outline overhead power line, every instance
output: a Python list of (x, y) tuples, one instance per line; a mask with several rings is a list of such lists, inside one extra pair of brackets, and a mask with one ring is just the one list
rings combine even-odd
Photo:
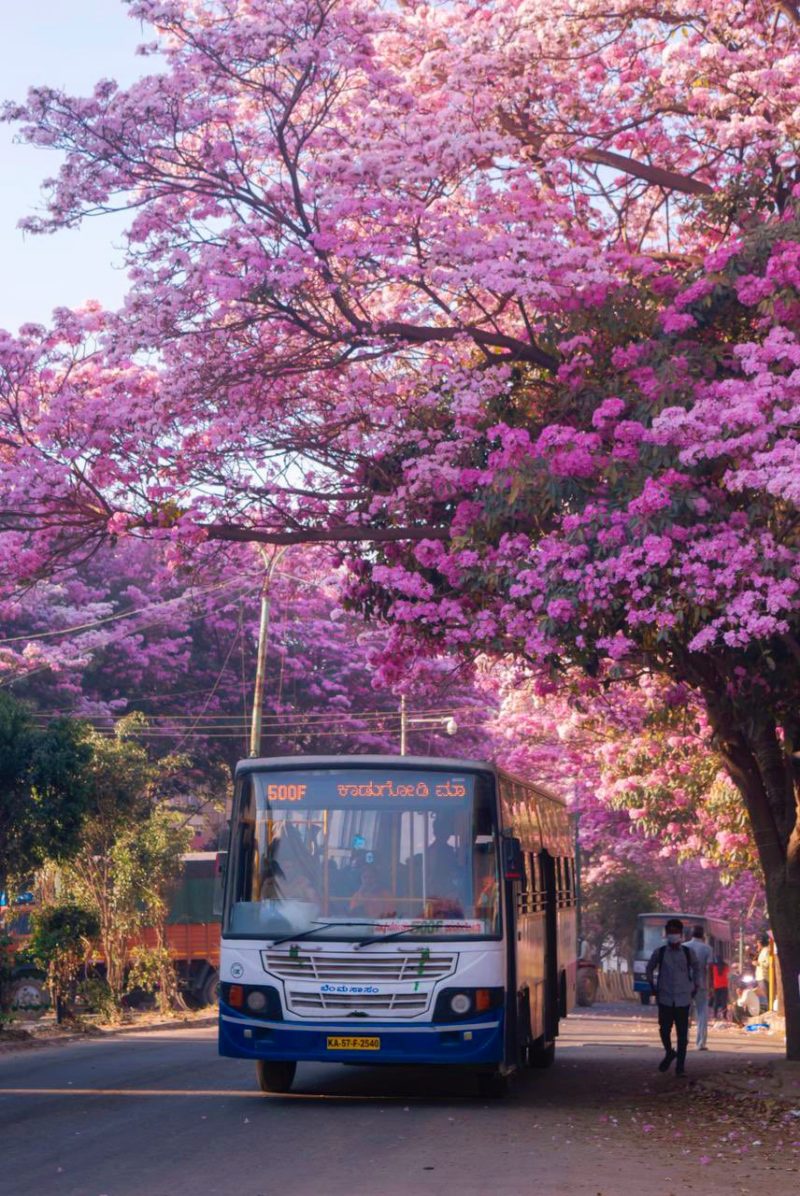
[[(12, 637), (0, 638), (0, 646), (21, 642), (26, 642), (67, 635), (94, 629), (109, 623), (133, 617), (138, 614), (145, 613), (150, 614), (182, 602), (187, 602), (199, 596), (216, 592), (225, 588), (242, 585), (241, 576), (221, 582), (187, 591), (180, 595), (152, 603), (146, 606), (133, 608), (81, 624), (63, 628), (25, 634)], [(255, 578), (259, 575), (255, 573), (251, 575)]]
[[(265, 724), (285, 725), (294, 723), (303, 724), (330, 721), (332, 717), (339, 719), (356, 719), (360, 721), (382, 721), (400, 718), (400, 711), (391, 709), (363, 711), (334, 708), (326, 711), (315, 710), (307, 712), (298, 711), (272, 714), (264, 718)], [(249, 720), (242, 714), (227, 715), (218, 714), (184, 715), (160, 714), (154, 717), (153, 727), (165, 723), (178, 727), (185, 723), (200, 725), (205, 720), (205, 729), (215, 729), (232, 730), (238, 727), (249, 725)], [(411, 717), (468, 717), (476, 714), (473, 707), (460, 708), (452, 706), (413, 711)], [(43, 724), (49, 717), (73, 717), (70, 711), (34, 712), (33, 717)], [(73, 716), (92, 723), (107, 723), (112, 716), (91, 715), (87, 716), (75, 715)], [(132, 710), (124, 713), (146, 713)]]

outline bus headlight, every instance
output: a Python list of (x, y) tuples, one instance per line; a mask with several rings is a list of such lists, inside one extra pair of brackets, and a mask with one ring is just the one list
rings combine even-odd
[(457, 988), (455, 986), (441, 990), (436, 998), (432, 1021), (442, 1023), (452, 1023), (461, 1019), (474, 1017), (502, 1007), (505, 999), (505, 991), (502, 987), (482, 988)]
[(272, 1021), (279, 1021), (283, 1019), (280, 995), (276, 988), (264, 985), (252, 986), (223, 981), (220, 986), (220, 1004), (242, 1012), (246, 1012), (259, 1018)]

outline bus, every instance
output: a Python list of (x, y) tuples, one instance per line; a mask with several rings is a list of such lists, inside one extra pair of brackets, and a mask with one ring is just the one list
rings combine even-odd
[(649, 1005), (652, 993), (646, 975), (647, 964), (654, 950), (665, 944), (664, 929), (666, 921), (671, 918), (677, 918), (683, 923), (685, 940), (690, 940), (694, 926), (699, 925), (704, 927), (706, 941), (712, 949), (714, 959), (720, 957), (730, 965), (732, 958), (732, 938), (730, 922), (701, 914), (667, 913), (643, 913), (638, 915), (634, 942), (633, 981), (634, 992), (639, 994), (642, 1005)]
[(254, 1061), (260, 1090), (270, 1093), (289, 1091), (299, 1061), (382, 1064), (449, 1064), (473, 1070), (482, 1095), (500, 1095), (510, 1074), (521, 1066), (550, 1066), (561, 1019), (574, 1004), (577, 948), (577, 907), (574, 822), (562, 800), (542, 788), (503, 773), (490, 764), (458, 759), (366, 755), (248, 759), (237, 765), (228, 858), (225, 864), (219, 995), (219, 1048), (221, 1055)]

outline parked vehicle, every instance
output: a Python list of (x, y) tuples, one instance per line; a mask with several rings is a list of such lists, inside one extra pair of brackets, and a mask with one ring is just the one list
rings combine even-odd
[[(215, 911), (216, 894), (221, 883), (217, 867), (217, 852), (197, 852), (184, 855), (182, 878), (172, 897), (167, 922), (167, 947), (175, 966), (181, 991), (198, 1005), (216, 1005), (218, 997), (220, 953), (220, 913)], [(149, 947), (156, 946), (156, 931), (146, 926), (133, 942)]]
[[(218, 893), (221, 880), (217, 870), (218, 854), (211, 852), (185, 854), (181, 879), (172, 896), (167, 921), (167, 947), (174, 962), (181, 992), (197, 1005), (216, 1004), (218, 994), (220, 951), (220, 914), (214, 910), (219, 904)], [(42, 1012), (50, 1005), (45, 976), (33, 962), (25, 959), (25, 950), (31, 934), (31, 917), (36, 903), (26, 903), (23, 909), (14, 907), (6, 913), (6, 926), (12, 937), (17, 959), (12, 971), (11, 988), (12, 1006), (31, 1015)], [(131, 941), (131, 946), (141, 945), (151, 947), (156, 946), (156, 931), (151, 927), (144, 927)], [(92, 955), (91, 966), (100, 975), (104, 973), (105, 961), (100, 951)]]
[(715, 956), (720, 955), (729, 965), (732, 957), (732, 936), (730, 922), (705, 915), (666, 912), (654, 913), (645, 913), (638, 915), (635, 935), (633, 968), (634, 980), (634, 992), (638, 993), (642, 1004), (649, 1005), (651, 998), (651, 990), (645, 975), (647, 964), (653, 952), (665, 942), (664, 927), (667, 919), (676, 918), (683, 922), (685, 938), (690, 939), (694, 925), (703, 925), (706, 938)]

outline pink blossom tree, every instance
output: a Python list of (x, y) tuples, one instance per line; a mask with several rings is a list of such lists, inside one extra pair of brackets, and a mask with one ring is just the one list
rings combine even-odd
[[(18, 582), (52, 573), (116, 534), (148, 534), (167, 543), (371, 541), (376, 549), (354, 563), (351, 603), (392, 620), (402, 635), (459, 650), (511, 653), (543, 670), (581, 669), (610, 681), (645, 671), (699, 694), (720, 754), (744, 799), (760, 854), (784, 975), (800, 975), (800, 826), (798, 822), (798, 355), (797, 115), (800, 90), (800, 15), (795, 5), (758, 0), (682, 0), (654, 10), (631, 0), (378, 3), (362, 0), (135, 0), (130, 12), (156, 28), (161, 70), (124, 92), (104, 81), (87, 100), (42, 87), (8, 111), (31, 141), (67, 155), (32, 230), (45, 232), (118, 207), (129, 208), (130, 294), (121, 313), (58, 313), (52, 331), (26, 329), (0, 342), (0, 518)], [(800, 997), (791, 983), (786, 990), (789, 1055), (800, 1058)]]
[[(146, 539), (123, 537), (114, 547), (100, 547), (90, 560), (0, 602), (0, 682), (48, 718), (56, 712), (90, 720), (109, 733), (116, 719), (135, 710), (147, 715), (147, 724), (140, 732), (157, 754), (176, 753), (186, 757), (186, 784), (204, 773), (217, 777), (220, 765), (228, 776), (238, 758), (248, 754), (264, 560), (250, 545), (226, 546), (223, 551), (202, 544), (189, 555)], [(484, 756), (490, 738), (481, 729), (491, 695), (478, 686), (461, 662), (440, 657), (418, 658), (389, 684), (376, 681), (374, 664), (386, 641), (386, 631), (341, 608), (342, 569), (326, 550), (297, 547), (281, 559), (271, 576), (271, 616), (267, 644), (261, 748), (267, 756), (305, 752), (394, 752), (400, 741), (400, 695), (407, 695), (412, 749)], [(457, 738), (445, 736), (444, 722), (457, 715)]]

